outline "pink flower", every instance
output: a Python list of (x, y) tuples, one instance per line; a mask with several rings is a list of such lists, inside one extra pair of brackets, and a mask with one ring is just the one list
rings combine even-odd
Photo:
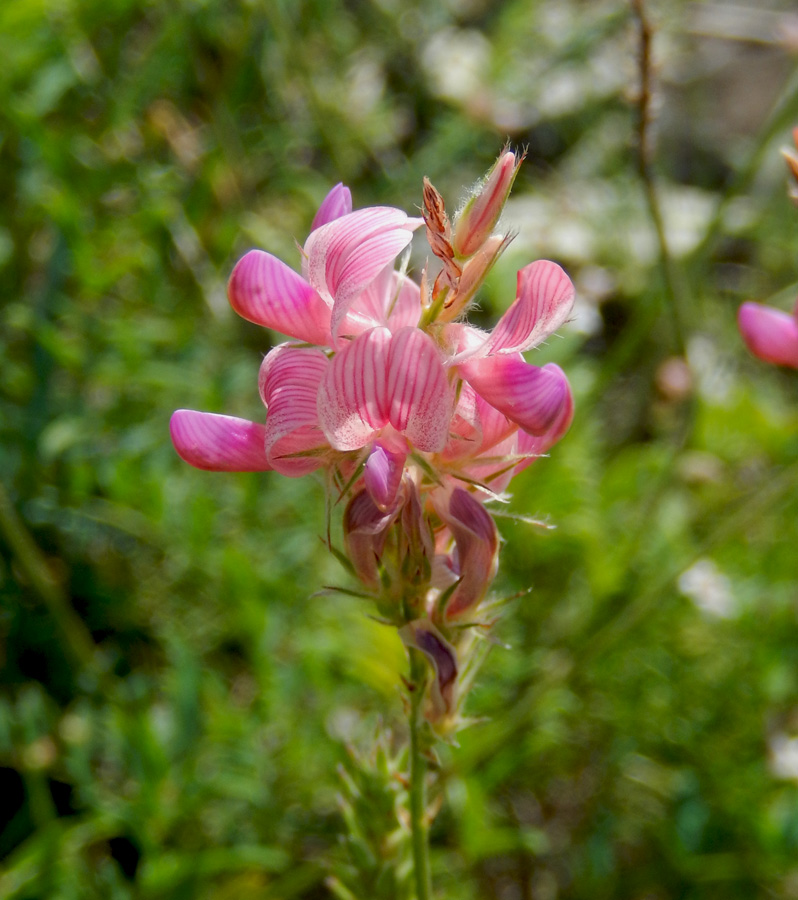
[(748, 301), (741, 306), (738, 315), (738, 326), (745, 342), (752, 353), (765, 361), (798, 369), (798, 304), (792, 316), (774, 308)]

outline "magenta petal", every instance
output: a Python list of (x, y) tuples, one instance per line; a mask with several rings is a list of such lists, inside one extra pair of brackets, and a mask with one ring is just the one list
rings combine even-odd
[(379, 442), (375, 442), (370, 452), (364, 468), (364, 484), (370, 496), (379, 509), (384, 510), (392, 506), (395, 502), (401, 481), (407, 456), (406, 452), (398, 452)]
[(325, 345), (329, 340), (331, 310), (329, 306), (303, 278), (274, 256), (260, 250), (251, 250), (235, 266), (228, 285), (228, 297), (233, 309), (247, 320), (312, 344)]
[(456, 703), (456, 690), (458, 673), (457, 656), (455, 649), (428, 619), (414, 619), (400, 630), (400, 636), (405, 644), (422, 652), (431, 666), (435, 676), (430, 685), (430, 694), (431, 708), (427, 712), (427, 717), (434, 721), (447, 717), (454, 712)]
[(741, 306), (738, 315), (739, 329), (750, 351), (759, 358), (775, 364), (798, 368), (798, 316), (788, 314), (774, 308), (755, 303), (747, 302)]
[(517, 298), (497, 324), (479, 355), (498, 352), (509, 353), (527, 350), (539, 343), (559, 328), (567, 319), (573, 306), (574, 286), (561, 267), (545, 259), (532, 263), (518, 272), (517, 283)]
[(475, 498), (462, 488), (456, 488), (452, 493), (447, 511), (441, 513), (455, 540), (460, 578), (458, 585), (447, 602), (444, 616), (448, 622), (472, 613), (485, 594), (497, 571), (499, 541), (497, 529), (491, 516)]
[(352, 200), (349, 188), (339, 183), (329, 192), (320, 206), (312, 222), (311, 232), (334, 220), (352, 212)]
[(176, 450), (183, 460), (200, 469), (214, 471), (232, 471), (236, 472), (265, 471), (270, 469), (265, 450), (265, 426), (235, 417), (181, 409), (173, 413), (170, 422), (170, 434)]
[(321, 383), (318, 398), (318, 419), (331, 445), (337, 450), (348, 451), (362, 448), (387, 423), (386, 378), (388, 351), (391, 335), (387, 328), (380, 327), (361, 334), (333, 357)]
[(446, 444), (452, 412), (452, 397), (445, 371), (436, 344), (427, 334), (413, 327), (405, 327), (396, 332), (390, 346), (387, 392), (390, 404), (390, 422), (399, 431), (406, 436), (417, 449), (428, 452), (439, 452)]
[(265, 440), (266, 453), (273, 468), (282, 474), (293, 477), (300, 476), (316, 469), (323, 464), (322, 454), (329, 446), (319, 425), (317, 413), (317, 397), (321, 381), (329, 365), (329, 360), (320, 350), (283, 344), (268, 353), (261, 367), (259, 382), (261, 396), (268, 409)]
[(572, 401), (568, 381), (560, 368), (552, 364), (539, 368), (526, 363), (520, 356), (495, 356), (467, 361), (459, 366), (460, 373), (489, 404), (525, 430), (534, 434), (543, 434), (561, 415), (563, 407)]
[(378, 562), (383, 549), (388, 528), (396, 518), (397, 510), (381, 511), (366, 491), (361, 491), (352, 498), (345, 511), (343, 519), (343, 529), (348, 558), (352, 564), (358, 577), (369, 587), (377, 587), (379, 583)]

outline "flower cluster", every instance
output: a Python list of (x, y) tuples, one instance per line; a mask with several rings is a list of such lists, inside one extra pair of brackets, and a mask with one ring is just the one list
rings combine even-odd
[[(398, 627), (405, 643), (423, 653), (432, 668), (426, 716), (443, 732), (455, 724), (465, 676), (464, 653), (474, 625), (487, 624), (479, 609), (498, 567), (499, 535), (485, 502), (504, 492), (511, 479), (561, 438), (570, 425), (574, 406), (568, 380), (557, 365), (533, 366), (522, 355), (552, 334), (569, 317), (574, 287), (560, 267), (549, 261), (533, 262), (518, 273), (516, 299), (489, 334), (462, 321), (469, 304), (510, 238), (493, 233), (521, 161), (509, 150), (502, 155), (452, 224), (438, 191), (425, 179), (423, 218), (414, 218), (397, 209), (382, 207), (353, 210), (349, 189), (338, 184), (322, 203), (302, 250), (301, 275), (267, 252), (252, 250), (236, 264), (227, 290), (234, 310), (246, 319), (291, 337), (268, 352), (260, 369), (259, 390), (267, 412), (265, 424), (204, 412), (177, 410), (171, 420), (171, 438), (181, 458), (202, 469), (230, 471), (273, 470), (292, 477), (323, 469), (337, 498), (346, 502), (343, 521), (346, 556), (355, 574), (375, 600), (381, 616)], [(422, 226), (440, 267), (434, 281), (425, 268), (419, 285), (407, 275), (406, 264), (413, 233)]]
[[(738, 323), (741, 334), (747, 346), (753, 354), (767, 362), (794, 368), (798, 368), (798, 302), (791, 315), (782, 311), (762, 304), (747, 302), (742, 305), (738, 313)], [(798, 203), (798, 128), (794, 128), (792, 133), (796, 149), (782, 151), (786, 161), (791, 181), (789, 193), (794, 202)]]

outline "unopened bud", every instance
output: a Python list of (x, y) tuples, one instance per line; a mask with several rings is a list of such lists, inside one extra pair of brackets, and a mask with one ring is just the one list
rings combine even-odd
[(511, 151), (506, 151), (496, 162), (480, 188), (467, 203), (457, 219), (452, 243), (457, 258), (468, 258), (479, 250), (491, 234), (500, 216), (523, 158), (519, 158)]
[(472, 256), (464, 265), (462, 274), (457, 283), (456, 289), (446, 299), (441, 313), (438, 317), (439, 321), (451, 321), (458, 317), (478, 291), (496, 261), (512, 240), (512, 236), (503, 236), (498, 234), (489, 236), (477, 253)]

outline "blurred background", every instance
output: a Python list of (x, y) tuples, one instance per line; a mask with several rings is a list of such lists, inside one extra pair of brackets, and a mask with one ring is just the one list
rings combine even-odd
[(558, 260), (578, 285), (577, 315), (533, 360), (560, 363), (572, 379), (578, 409), (571, 434), (515, 482), (511, 511), (543, 518), (553, 530), (506, 519), (498, 594), (531, 588), (497, 629), (502, 642), (489, 656), (468, 709), (483, 720), (444, 753), (432, 850), (438, 894), (451, 900), (634, 900), (798, 898), (798, 377), (750, 358), (735, 329), (736, 309), (747, 298), (791, 309), (798, 294), (798, 220), (780, 153), (798, 122), (798, 19), (792, 1), (647, 4), (654, 35), (652, 166), (670, 257), (664, 266), (637, 159), (638, 26), (628, 3), (612, 0), (6, 0), (0, 7), (0, 667), (0, 896), (4, 900), (321, 898), (343, 826), (337, 802), (346, 744), (367, 747), (378, 722), (402, 735), (402, 648), (360, 600), (315, 592), (347, 577), (324, 547), (324, 489), (312, 479), (202, 473), (179, 461), (167, 436), (170, 412), (187, 407), (261, 419), (257, 366), (277, 337), (236, 317), (226, 305), (225, 282), (237, 258), (256, 245), (295, 265), (316, 207), (333, 183), (349, 184), (357, 207), (381, 203), (417, 210), (426, 174), (454, 208), (507, 142), (529, 150), (503, 223), (518, 235), (490, 280), (473, 320), (492, 322), (514, 299), (515, 271), (537, 257)]

